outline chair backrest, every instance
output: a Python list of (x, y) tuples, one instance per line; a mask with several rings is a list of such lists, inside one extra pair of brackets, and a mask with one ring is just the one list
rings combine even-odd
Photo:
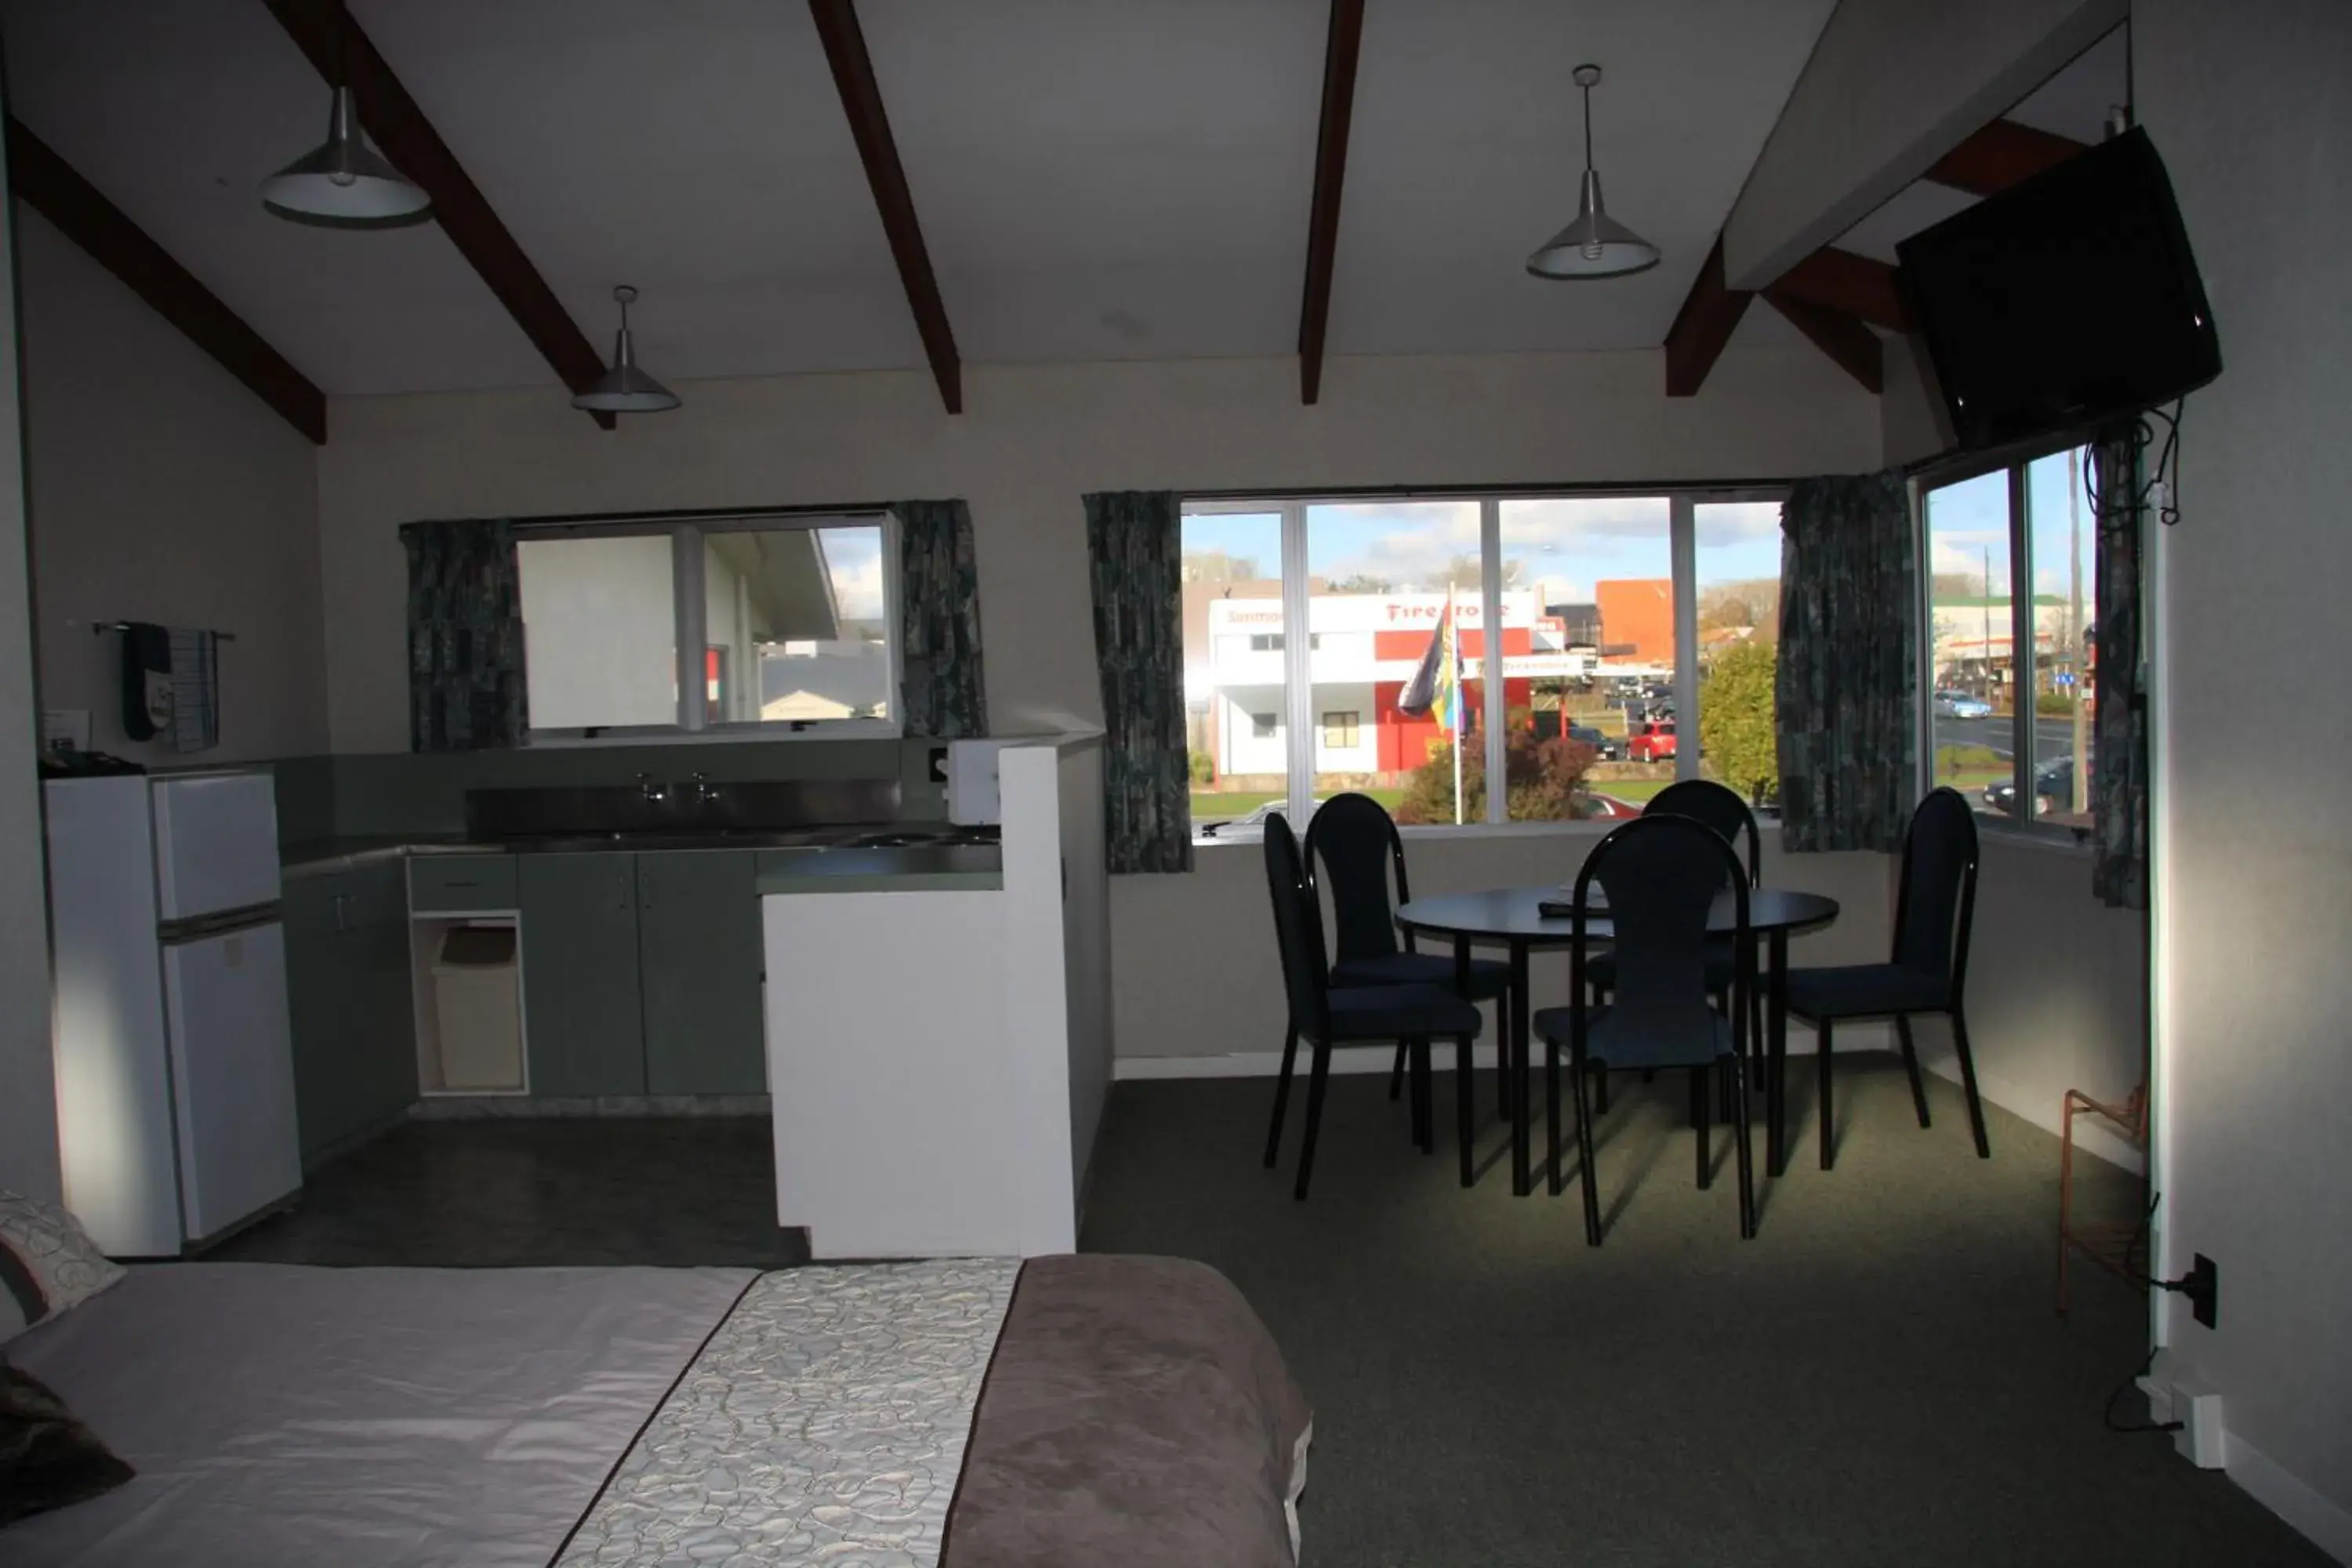
[(1964, 984), (1979, 861), (1979, 840), (1974, 814), (1965, 798), (1950, 787), (1938, 787), (1921, 800), (1906, 830), (1897, 901), (1893, 953), (1894, 963), (1948, 982), (1956, 996)]
[(1381, 957), (1398, 951), (1398, 940), (1390, 897), (1390, 878), (1393, 873), (1399, 902), (1410, 898), (1401, 836), (1386, 808), (1368, 795), (1353, 792), (1338, 795), (1317, 807), (1306, 835), (1305, 858), (1309, 880), (1329, 890), (1337, 932), (1337, 957), (1340, 962)]
[(1744, 855), (1747, 866), (1747, 879), (1750, 887), (1760, 886), (1760, 836), (1752, 808), (1736, 791), (1712, 780), (1690, 779), (1673, 783), (1658, 793), (1644, 808), (1643, 815), (1672, 815), (1688, 817), (1706, 824)]
[[(1657, 1038), (1704, 1038), (1714, 1025), (1706, 969), (1711, 912), (1717, 900), (1727, 891), (1735, 898), (1737, 952), (1746, 952), (1750, 913), (1747, 877), (1731, 845), (1712, 828), (1689, 817), (1660, 813), (1634, 819), (1610, 832), (1588, 857), (1573, 886), (1574, 921), (1580, 938), (1588, 921), (1605, 918), (1612, 925), (1616, 977), (1611, 998), (1612, 1016)], [(1572, 948), (1571, 994), (1580, 1005), (1586, 991), (1582, 972), (1583, 942)], [(1605, 897), (1605, 909), (1588, 908), (1596, 884)]]
[(1264, 853), (1291, 1026), (1308, 1038), (1322, 1039), (1328, 1026), (1325, 1000), (1328, 977), (1319, 909), (1307, 878), (1297, 837), (1284, 816), (1276, 812), (1265, 823)]

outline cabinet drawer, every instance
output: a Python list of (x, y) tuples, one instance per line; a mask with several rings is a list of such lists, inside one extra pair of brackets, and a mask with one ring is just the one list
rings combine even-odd
[(516, 909), (518, 902), (515, 862), (511, 856), (467, 854), (413, 858), (409, 862), (410, 908), (419, 911), (465, 911)]

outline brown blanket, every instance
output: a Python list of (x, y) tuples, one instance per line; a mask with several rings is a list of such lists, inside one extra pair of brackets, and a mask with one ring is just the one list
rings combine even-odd
[(940, 1568), (1290, 1568), (1295, 1557), (1287, 1509), (1311, 1414), (1268, 1332), (1232, 1284), (1209, 1266), (1174, 1258), (1078, 1255), (1034, 1259), (1024, 1268), (980, 1398), (946, 1535)]

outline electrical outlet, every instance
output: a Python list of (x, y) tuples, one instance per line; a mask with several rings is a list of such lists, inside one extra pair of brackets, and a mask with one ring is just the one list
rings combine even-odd
[(2191, 1300), (2193, 1315), (2197, 1322), (2209, 1328), (2216, 1328), (2218, 1324), (2218, 1266), (2206, 1255), (2199, 1254), (2195, 1257), (2182, 1291)]

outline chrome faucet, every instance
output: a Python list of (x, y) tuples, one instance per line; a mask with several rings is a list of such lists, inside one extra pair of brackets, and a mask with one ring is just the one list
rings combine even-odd
[(698, 770), (691, 775), (695, 800), (699, 804), (712, 804), (719, 798), (719, 788), (710, 782), (706, 773)]
[(636, 777), (642, 798), (648, 804), (658, 805), (667, 801), (669, 794), (668, 784), (655, 782), (648, 773), (640, 772)]

